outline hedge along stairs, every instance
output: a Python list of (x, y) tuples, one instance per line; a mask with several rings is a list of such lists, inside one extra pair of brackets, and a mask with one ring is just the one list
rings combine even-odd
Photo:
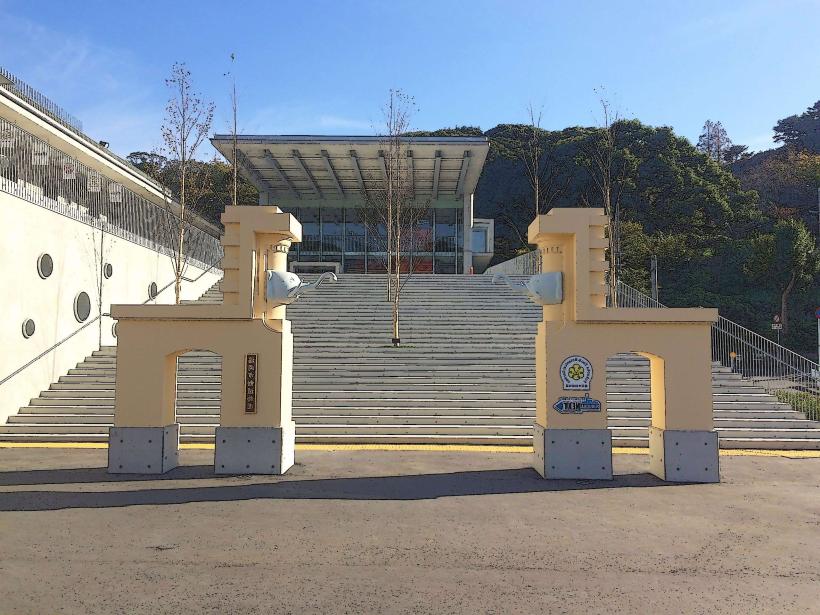
[[(294, 334), (294, 411), (298, 441), (318, 443), (531, 444), (535, 413), (534, 338), (541, 309), (502, 285), (492, 285), (491, 276), (417, 275), (410, 277), (401, 295), (401, 348), (391, 347), (391, 305), (386, 300), (385, 276), (341, 274), (337, 284), (326, 284), (287, 307)], [(34, 442), (105, 441), (113, 419), (116, 347), (104, 347), (90, 355), (0, 427), (0, 440)], [(722, 448), (820, 449), (820, 425), (723, 367), (712, 366), (715, 422)], [(608, 420), (615, 446), (647, 446), (650, 415), (648, 362), (635, 354), (614, 355), (608, 362), (607, 377)], [(220, 393), (221, 358), (206, 352), (191, 352), (179, 358), (177, 410), (182, 442), (212, 442)], [(222, 296), (217, 284), (198, 300), (207, 303), (221, 302)]]

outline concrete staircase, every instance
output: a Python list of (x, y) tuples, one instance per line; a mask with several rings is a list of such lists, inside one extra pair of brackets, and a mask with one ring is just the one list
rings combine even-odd
[[(535, 411), (534, 336), (541, 310), (504, 286), (492, 286), (489, 276), (421, 275), (410, 278), (402, 294), (402, 348), (390, 346), (390, 305), (385, 300), (385, 277), (348, 274), (307, 294), (287, 309), (295, 336), (294, 409), (298, 441), (334, 443), (406, 443), (529, 444)], [(0, 427), (0, 439), (26, 441), (106, 441), (113, 414), (116, 347), (105, 347), (91, 355)], [(820, 426), (722, 366), (712, 366), (715, 420), (723, 448), (820, 449)], [(609, 360), (607, 375), (608, 420), (616, 446), (646, 446), (650, 416), (648, 361), (635, 355), (618, 355)], [(221, 358), (197, 351), (179, 358), (177, 406), (182, 442), (211, 442), (218, 417)], [(215, 285), (199, 301), (220, 304), (221, 293)]]

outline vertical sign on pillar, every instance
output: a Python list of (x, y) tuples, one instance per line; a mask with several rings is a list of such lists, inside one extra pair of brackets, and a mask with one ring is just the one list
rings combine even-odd
[(258, 354), (246, 354), (246, 360), (245, 383), (245, 413), (256, 413), (257, 390)]

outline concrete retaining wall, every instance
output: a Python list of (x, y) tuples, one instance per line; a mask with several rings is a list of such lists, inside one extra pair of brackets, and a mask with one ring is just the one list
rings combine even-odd
[[(107, 313), (112, 303), (141, 304), (149, 300), (149, 286), (154, 282), (160, 292), (151, 303), (174, 303), (173, 270), (170, 257), (0, 191), (0, 209), (2, 224), (0, 231), (0, 276), (3, 292), (0, 303), (0, 380), (4, 379), (44, 351), (90, 322), (84, 329), (38, 360), (0, 385), (0, 423), (101, 345), (116, 345), (112, 318), (105, 316), (91, 323), (100, 313)], [(182, 299), (196, 299), (221, 277), (221, 270), (190, 265), (184, 275), (191, 280), (183, 283)], [(86, 292), (91, 300), (91, 314), (83, 324), (74, 315), (74, 300), (80, 292)], [(110, 279), (103, 278), (102, 309), (98, 306), (98, 280), (101, 252), (103, 263), (110, 263), (113, 270)], [(53, 259), (53, 273), (44, 280), (38, 273), (38, 259), (45, 252)], [(27, 318), (35, 322), (35, 333), (27, 340), (23, 335), (22, 326)]]

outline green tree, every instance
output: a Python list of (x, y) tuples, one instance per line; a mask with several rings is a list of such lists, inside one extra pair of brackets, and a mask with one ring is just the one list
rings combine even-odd
[(820, 257), (813, 238), (804, 223), (796, 219), (786, 219), (776, 222), (772, 233), (758, 235), (751, 240), (752, 255), (747, 266), (747, 272), (758, 281), (775, 287), (779, 291), (780, 313), (782, 319), (784, 336), (789, 335), (789, 301), (793, 292), (812, 282), (820, 267)]
[(820, 101), (818, 101), (801, 114), (792, 116), (779, 120), (773, 129), (775, 133), (774, 140), (799, 149), (804, 149), (814, 153), (820, 153)]
[(751, 157), (752, 154), (748, 151), (748, 146), (736, 144), (733, 144), (726, 148), (723, 154), (723, 162), (727, 164), (733, 164), (742, 160), (746, 160)]

